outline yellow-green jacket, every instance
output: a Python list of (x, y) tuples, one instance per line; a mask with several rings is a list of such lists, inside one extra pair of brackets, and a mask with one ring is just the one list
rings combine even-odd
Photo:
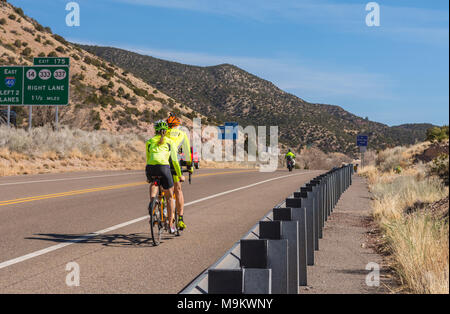
[(159, 142), (161, 138), (161, 135), (157, 135), (147, 141), (146, 145), (146, 149), (147, 165), (172, 165), (172, 168), (175, 169), (177, 176), (181, 177), (182, 175), (181, 169), (178, 160), (176, 144), (172, 140), (166, 136), (164, 139), (163, 144), (159, 145)]
[(286, 158), (288, 158), (288, 156), (291, 156), (293, 160), (294, 159), (296, 158), (296, 157), (294, 153), (290, 152), (288, 152), (285, 157)]
[(189, 167), (191, 164), (192, 157), (191, 156), (191, 150), (189, 138), (185, 132), (177, 128), (173, 128), (168, 130), (166, 136), (172, 140), (175, 144), (176, 149), (177, 153), (180, 147), (181, 147), (184, 154), (184, 159)]

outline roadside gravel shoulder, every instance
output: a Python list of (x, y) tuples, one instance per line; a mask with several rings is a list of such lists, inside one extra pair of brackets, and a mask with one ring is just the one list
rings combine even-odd
[[(326, 223), (323, 232), (323, 237), (320, 241), (319, 250), (315, 253), (315, 266), (308, 266), (308, 287), (300, 288), (299, 294), (364, 294), (391, 293), (387, 287), (392, 285), (392, 280), (388, 268), (384, 265), (382, 256), (376, 253), (370, 244), (371, 220), (370, 194), (365, 179), (354, 175), (352, 185), (342, 196), (333, 212)], [(367, 286), (366, 277), (371, 272), (369, 263), (376, 263), (380, 268), (380, 286)]]

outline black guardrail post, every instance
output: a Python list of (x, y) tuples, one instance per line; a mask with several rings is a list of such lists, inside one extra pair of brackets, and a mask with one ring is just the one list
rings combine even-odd
[(312, 185), (315, 196), (315, 200), (316, 206), (315, 208), (317, 213), (316, 218), (316, 227), (318, 231), (316, 232), (318, 240), (323, 238), (323, 218), (324, 214), (322, 208), (322, 185), (321, 180), (320, 178), (316, 178), (312, 180), (311, 181), (310, 185)]
[(273, 285), (272, 272), (269, 266), (269, 247), (268, 240), (258, 239), (240, 239), (240, 266), (245, 270), (249, 270), (246, 277), (244, 273), (243, 291), (248, 294), (252, 294), (256, 291), (267, 291), (261, 293), (271, 294)]
[(208, 294), (243, 294), (243, 269), (209, 269), (208, 272)]
[(306, 218), (306, 229), (307, 263), (308, 266), (314, 265), (314, 247), (315, 249), (314, 241), (315, 243), (314, 236), (315, 232), (314, 231), (315, 227), (314, 218), (314, 213), (312, 201), (310, 194), (306, 188), (302, 187), (300, 192), (295, 192), (294, 195), (295, 198), (300, 198), (302, 206), (305, 208)]
[[(284, 273), (287, 273), (287, 289), (286, 293), (291, 294), (298, 294), (298, 225), (297, 221), (259, 221), (259, 231), (261, 239), (276, 240), (287, 240), (287, 265), (281, 262), (280, 269), (280, 273), (284, 280)], [(277, 276), (275, 267), (272, 267), (274, 272), (272, 276), (275, 281)], [(269, 241), (269, 252), (273, 242)], [(282, 269), (285, 265), (287, 269)]]
[(316, 190), (317, 190), (315, 185), (311, 183), (307, 183), (305, 187), (300, 189), (306, 189), (308, 192), (308, 196), (312, 201), (313, 214), (314, 228), (314, 249), (315, 251), (319, 250), (319, 216), (317, 202), (317, 198), (316, 200), (317, 195)]
[(301, 198), (287, 198), (286, 201), (286, 208), (277, 208), (273, 209), (273, 220), (280, 220), (284, 221), (287, 220), (298, 221), (298, 278), (299, 286), (307, 286), (307, 235), (306, 212), (306, 208), (302, 207)]

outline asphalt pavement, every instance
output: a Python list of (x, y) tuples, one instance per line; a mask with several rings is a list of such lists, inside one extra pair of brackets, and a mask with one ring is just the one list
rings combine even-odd
[[(147, 216), (148, 188), (144, 173), (139, 171), (89, 172), (9, 177), (0, 178), (0, 293), (177, 293), (199, 274), (219, 258), (272, 208), (309, 180), (322, 172), (297, 170), (291, 173), (283, 169), (270, 173), (262, 173), (256, 170), (234, 169), (200, 169), (194, 174), (192, 186), (185, 182), (183, 187), (186, 205), (184, 217), (188, 228), (181, 237), (164, 235), (162, 244), (156, 248), (152, 244)], [(68, 286), (74, 270), (72, 262), (76, 262), (79, 267), (80, 279), (79, 286)]]

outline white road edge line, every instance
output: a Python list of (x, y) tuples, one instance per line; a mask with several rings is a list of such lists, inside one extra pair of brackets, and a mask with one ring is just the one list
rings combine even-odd
[[(65, 243), (62, 243), (40, 250), (0, 263), (0, 269), (40, 256), (79, 242), (89, 239), (93, 237), (113, 231), (122, 228), (149, 218), (149, 215), (147, 215), (142, 217), (107, 228), (96, 232), (87, 234), (78, 238), (69, 240)], [(185, 207), (201, 202), (222, 196), (231, 193), (241, 190), (246, 189), (276, 180), (299, 175), (309, 174), (316, 171), (309, 172), (304, 172), (297, 174), (293, 174), (274, 178), (262, 181), (252, 184), (238, 188), (216, 194), (203, 198), (190, 202), (185, 204)]]
[(132, 172), (130, 173), (121, 174), (105, 175), (96, 176), (82, 177), (69, 178), (53, 179), (44, 180), (28, 181), (17, 182), (7, 183), (0, 183), (0, 186), (14, 185), (25, 184), (37, 183), (50, 182), (62, 181), (79, 180), (85, 179), (100, 178), (117, 176), (134, 175), (142, 173), (143, 178), (144, 176), (144, 172)]

